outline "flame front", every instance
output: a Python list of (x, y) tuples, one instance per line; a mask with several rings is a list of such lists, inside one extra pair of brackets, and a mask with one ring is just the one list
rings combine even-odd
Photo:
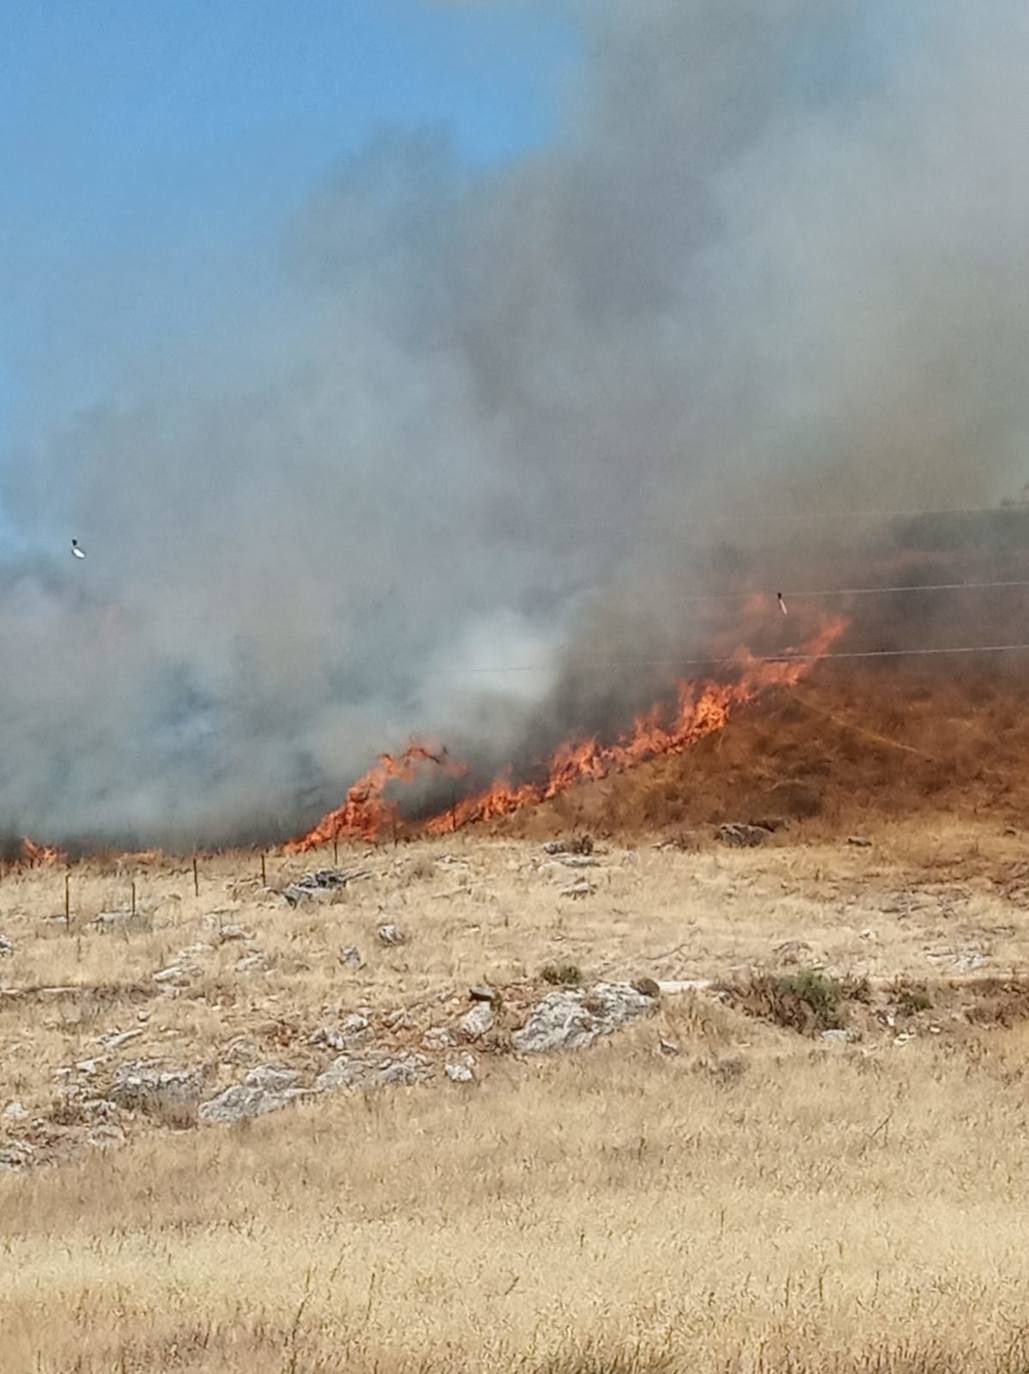
[(27, 868), (40, 867), (59, 863), (63, 856), (56, 847), (47, 846), (35, 843), (29, 837), (23, 837), (21, 844), (21, 850), (20, 865)]
[[(752, 702), (769, 689), (796, 686), (847, 629), (847, 619), (840, 617), (827, 620), (817, 634), (800, 649), (773, 660), (755, 658), (746, 647), (737, 651), (732, 660), (740, 676), (734, 683), (680, 681), (676, 705), (670, 724), (663, 724), (660, 705), (636, 718), (631, 732), (611, 745), (601, 745), (596, 738), (562, 745), (551, 758), (544, 782), (513, 784), (509, 778), (497, 778), (486, 791), (469, 796), (425, 823), (422, 830), (431, 835), (449, 834), (473, 822), (490, 821), (553, 798), (584, 781), (596, 781), (662, 755), (677, 754), (725, 727), (734, 709)], [(287, 847), (287, 852), (300, 853), (336, 839), (374, 839), (389, 825), (398, 823), (397, 808), (384, 799), (385, 788), (393, 781), (412, 782), (423, 764), (442, 766), (452, 778), (464, 775), (467, 770), (447, 759), (446, 753), (414, 742), (399, 756), (383, 755), (375, 766), (351, 787), (342, 805), (325, 816), (313, 830)]]
[(409, 783), (415, 780), (419, 766), (427, 763), (442, 768), (449, 776), (460, 777), (465, 771), (463, 766), (449, 762), (445, 750), (436, 750), (414, 741), (398, 756), (383, 754), (374, 766), (351, 786), (341, 806), (327, 814), (307, 835), (286, 845), (285, 853), (301, 853), (339, 838), (372, 839), (397, 818), (396, 807), (386, 802), (383, 795), (388, 784), (395, 781)]

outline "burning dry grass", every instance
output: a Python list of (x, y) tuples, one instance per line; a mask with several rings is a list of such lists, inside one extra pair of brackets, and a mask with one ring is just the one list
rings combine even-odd
[[(654, 1370), (1012, 1370), (1024, 1368), (1020, 1335), (1029, 1307), (1029, 1255), (1024, 1244), (1026, 1037), (1024, 1029), (950, 1047), (915, 1045), (883, 1057), (815, 1050), (722, 1009), (685, 1002), (666, 1008), (661, 1018), (587, 1054), (537, 1067), (503, 1066), (472, 1094), (418, 1089), (333, 1101), (227, 1132), (151, 1137), (120, 1153), (88, 1157), (56, 1173), (0, 1178), (6, 1276), (0, 1300), (5, 1369), (45, 1372), (180, 1371), (483, 1370), (649, 1371)], [(654, 1054), (658, 1034), (681, 1044), (678, 1058)]]
[(1024, 683), (1018, 676), (979, 666), (933, 671), (893, 667), (864, 669), (822, 662), (810, 679), (737, 715), (728, 728), (699, 741), (685, 753), (656, 760), (619, 777), (584, 786), (507, 823), (514, 834), (544, 834), (558, 825), (580, 824), (602, 832), (627, 835), (710, 824), (728, 819), (819, 820), (805, 832), (830, 836), (889, 818), (991, 815), (1021, 825), (1029, 813), (1029, 714)]

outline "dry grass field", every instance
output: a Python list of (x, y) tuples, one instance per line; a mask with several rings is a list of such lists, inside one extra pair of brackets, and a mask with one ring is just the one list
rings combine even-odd
[[(902, 817), (838, 792), (752, 850), (718, 845), (708, 820), (751, 819), (783, 780), (817, 789), (821, 775), (795, 758), (804, 727), (765, 750), (750, 793), (695, 803), (703, 778), (736, 777), (773, 716), (753, 716), (697, 752), (558, 803), (488, 834), (339, 851), (339, 864), (362, 873), (343, 889), (290, 906), (281, 894), (290, 880), (333, 861), (332, 850), (288, 858), (239, 852), (201, 859), (197, 897), (190, 860), (130, 858), (72, 864), (66, 923), (64, 867), (6, 871), (0, 880), (0, 931), (14, 951), (0, 962), (0, 1362), (3, 1373), (431, 1371), (647, 1374), (651, 1371), (1025, 1372), (1029, 1365), (1029, 1249), (1026, 1245), (1029, 860), (1015, 789), (990, 802), (991, 767), (1023, 730), (1016, 712), (1005, 735), (995, 699), (977, 736), (998, 735), (993, 760), (956, 751), (969, 771), (968, 806), (942, 805), (938, 790)], [(518, 1028), (561, 981), (589, 1008), (597, 983), (662, 982), (650, 1010), (586, 1048), (539, 1056), (519, 1051)], [(256, 1070), (294, 1085), (289, 1107), (222, 1126), (197, 1111)], [(312, 1092), (321, 1074), (349, 1054), (414, 1081)], [(124, 1093), (126, 1074), (186, 1074), (197, 1093), (181, 1102)], [(591, 855), (548, 855), (540, 844), (588, 818), (598, 839)], [(682, 803), (660, 818), (604, 827), (603, 810), (667, 804), (677, 775)], [(466, 1029), (470, 986), (487, 983), (500, 995), (486, 1033)], [(908, 734), (852, 757), (864, 775), (887, 767)], [(840, 741), (846, 703), (822, 698)], [(867, 712), (863, 728), (882, 735), (888, 724)]]

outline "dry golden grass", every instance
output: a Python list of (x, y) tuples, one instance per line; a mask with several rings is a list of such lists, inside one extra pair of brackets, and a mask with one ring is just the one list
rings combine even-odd
[[(418, 1088), (321, 1103), (241, 1128), (149, 1137), (119, 1152), (84, 1158), (58, 1170), (0, 1178), (4, 1279), (0, 1300), (5, 1372), (110, 1371), (294, 1371), (729, 1370), (1014, 1370), (1026, 1367), (1020, 1340), (1029, 1307), (1029, 1250), (1025, 1245), (1026, 1034), (1000, 1031), (962, 1046), (916, 1045), (883, 1056), (810, 1047), (718, 1009), (684, 1001), (594, 1051), (532, 1067), (504, 1063), (478, 1090)], [(658, 1034), (678, 1039), (684, 1052), (672, 1060), (654, 1053)]]

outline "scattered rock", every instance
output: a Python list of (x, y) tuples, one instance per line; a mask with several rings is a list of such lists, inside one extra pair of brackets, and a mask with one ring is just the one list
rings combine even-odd
[(394, 924), (385, 924), (378, 929), (378, 936), (380, 943), (388, 947), (406, 944), (409, 937)]
[(0, 1115), (6, 1120), (11, 1121), (27, 1120), (30, 1115), (29, 1111), (19, 1102), (15, 1101), (8, 1104)]
[(858, 835), (851, 835), (847, 841), (848, 845), (860, 848), (868, 848), (872, 847), (872, 842), (870, 838)]
[(288, 1089), (296, 1087), (300, 1079), (300, 1074), (296, 1071), (274, 1064), (257, 1065), (247, 1073), (243, 1081), (243, 1086), (269, 1092), (283, 1092)]
[(578, 898), (592, 895), (597, 890), (594, 884), (584, 878), (561, 889), (560, 896), (571, 898)]
[(14, 946), (10, 939), (4, 935), (0, 935), (0, 957), (12, 957), (14, 953)]
[(312, 1034), (307, 1043), (315, 1047), (323, 1047), (339, 1051), (344, 1050), (347, 1046), (347, 1038), (340, 1030), (332, 1028), (322, 1028)]
[(132, 1110), (159, 1111), (194, 1107), (199, 1102), (203, 1083), (203, 1069), (165, 1070), (160, 1060), (130, 1062), (119, 1067), (115, 1074), (109, 1097), (117, 1106)]
[(644, 996), (655, 999), (659, 998), (661, 994), (661, 990), (659, 984), (653, 979), (649, 977), (644, 977), (633, 981), (632, 986), (636, 991)]
[(445, 1071), (449, 1081), (456, 1083), (467, 1083), (475, 1081), (475, 1075), (472, 1067), (465, 1063), (447, 1063)]
[(256, 952), (239, 959), (235, 966), (236, 972), (244, 974), (264, 971), (266, 967), (266, 959), (264, 953)]
[(234, 924), (218, 925), (215, 931), (216, 942), (222, 944), (233, 942), (240, 942), (253, 939), (253, 932), (248, 932), (241, 926)]
[(511, 1037), (514, 1048), (525, 1053), (540, 1053), (559, 1050), (584, 1048), (599, 1037), (609, 1034), (619, 1026), (654, 1009), (656, 1005), (655, 999), (645, 996), (629, 984), (610, 984), (602, 983), (587, 992), (575, 990), (562, 990), (549, 993), (534, 1009), (524, 1027)]
[(222, 1053), (222, 1062), (242, 1067), (252, 1063), (259, 1057), (260, 1051), (258, 1045), (253, 1041), (243, 1036), (237, 1036), (229, 1042)]
[(422, 1042), (427, 1049), (446, 1049), (454, 1046), (456, 1042), (454, 1037), (450, 1030), (445, 1027), (432, 1027), (424, 1034)]
[(229, 1124), (258, 1117), (292, 1106), (297, 1101), (309, 1096), (309, 1090), (291, 1087), (280, 1091), (271, 1091), (256, 1085), (237, 1084), (200, 1106), (198, 1112), (198, 1120), (211, 1124)]
[(496, 1004), (500, 1002), (500, 995), (496, 990), (486, 985), (476, 985), (469, 989), (469, 997), (472, 1001)]
[(799, 940), (790, 940), (782, 943), (775, 947), (775, 951), (784, 965), (796, 965), (808, 959), (812, 954), (812, 948), (807, 942)]
[(13, 1141), (0, 1150), (0, 1169), (15, 1169), (27, 1167), (34, 1159), (35, 1149), (31, 1143), (24, 1141)]
[(357, 947), (346, 947), (341, 950), (339, 957), (339, 961), (345, 968), (355, 970), (363, 967), (363, 961)]
[(494, 1015), (491, 1005), (487, 1002), (479, 1001), (461, 1019), (460, 1028), (464, 1037), (470, 1040), (477, 1040), (490, 1031), (494, 1023)]
[(346, 1055), (339, 1055), (315, 1081), (315, 1088), (319, 1091), (330, 1091), (355, 1086), (366, 1071), (366, 1066)]
[(821, 1032), (821, 1039), (826, 1042), (831, 1043), (849, 1043), (853, 1038), (850, 1031), (844, 1029), (828, 1029)]
[(368, 1016), (358, 1012), (354, 1012), (347, 1015), (344, 1019), (343, 1024), (343, 1028), (346, 1033), (350, 1035), (359, 1035), (367, 1031), (371, 1025)]
[(140, 1027), (122, 1032), (114, 1032), (100, 1037), (99, 1042), (106, 1050), (114, 1050), (142, 1036), (144, 1032)]
[(589, 855), (575, 854), (557, 855), (557, 862), (567, 867), (578, 868), (592, 867), (599, 866), (599, 860)]
[(351, 883), (372, 877), (370, 870), (357, 868), (348, 869), (323, 869), (303, 875), (300, 879), (290, 883), (283, 891), (282, 895), (289, 905), (294, 908), (303, 901), (324, 900), (345, 888)]
[(190, 978), (190, 973), (177, 965), (173, 965), (152, 975), (153, 979), (157, 983), (177, 986), (188, 985)]
[(422, 1056), (415, 1054), (405, 1054), (389, 1061), (378, 1068), (376, 1075), (377, 1082), (383, 1086), (411, 1086), (430, 1077), (430, 1065)]
[(676, 1056), (680, 1053), (680, 1049), (677, 1043), (661, 1038), (658, 1043), (658, 1047), (661, 1054), (670, 1057)]
[(758, 826), (741, 823), (728, 823), (720, 826), (716, 833), (716, 838), (729, 847), (756, 847), (765, 843), (770, 837), (772, 832), (766, 826)]

